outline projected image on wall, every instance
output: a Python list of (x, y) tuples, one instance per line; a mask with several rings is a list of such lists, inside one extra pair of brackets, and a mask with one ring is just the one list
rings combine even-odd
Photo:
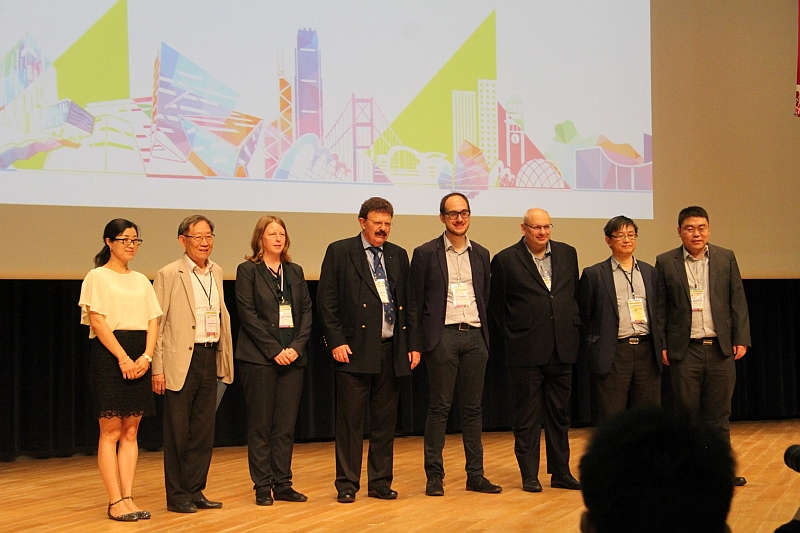
[(256, 2), (167, 2), (120, 0), (66, 7), (54, 2), (20, 2), (1, 25), (0, 77), (0, 203), (350, 213), (369, 195), (390, 197), (399, 212), (428, 214), (428, 199), (452, 190), (467, 193), (483, 215), (514, 216), (531, 205), (548, 205), (561, 217), (608, 217), (623, 212), (638, 218), (653, 218), (648, 2), (475, 1), (395, 2), (298, 1), (290, 5)]

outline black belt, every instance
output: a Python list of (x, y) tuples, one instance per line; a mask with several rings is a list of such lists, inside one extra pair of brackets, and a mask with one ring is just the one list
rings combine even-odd
[(452, 329), (460, 331), (468, 331), (474, 329), (480, 329), (480, 326), (473, 326), (466, 323), (460, 323), (456, 324), (446, 324), (444, 327), (447, 329)]
[(218, 342), (214, 341), (216, 342), (195, 343), (195, 347), (196, 346), (207, 348), (216, 348)]
[(636, 336), (632, 336), (624, 338), (618, 338), (618, 343), (623, 343), (631, 345), (637, 345), (641, 343), (648, 342), (651, 336), (649, 335), (640, 335)]
[(703, 344), (704, 346), (708, 346), (713, 345), (713, 344), (718, 342), (718, 338), (716, 337), (706, 337), (702, 338), (691, 338), (690, 341), (694, 343)]

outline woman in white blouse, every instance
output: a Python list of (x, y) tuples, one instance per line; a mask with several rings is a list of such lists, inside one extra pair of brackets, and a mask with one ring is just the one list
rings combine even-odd
[(157, 319), (162, 313), (151, 284), (143, 274), (130, 270), (127, 263), (135, 256), (142, 241), (138, 235), (138, 227), (132, 222), (122, 219), (114, 219), (106, 225), (103, 238), (104, 246), (94, 259), (96, 268), (89, 272), (83, 282), (79, 304), (82, 308), (81, 323), (89, 326), (91, 339), (89, 381), (100, 428), (98, 451), (98, 466), (109, 496), (108, 517), (118, 521), (133, 521), (150, 518), (150, 513), (139, 508), (131, 497), (138, 455), (137, 434), (141, 416), (156, 413), (150, 383), (150, 364), (157, 337)]

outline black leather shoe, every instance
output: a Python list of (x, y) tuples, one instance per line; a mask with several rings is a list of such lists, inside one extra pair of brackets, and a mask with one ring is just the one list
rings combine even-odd
[(745, 477), (739, 476), (735, 476), (733, 479), (733, 485), (738, 487), (743, 486), (747, 484), (747, 481)]
[(309, 499), (303, 494), (298, 492), (291, 487), (289, 487), (282, 490), (278, 491), (273, 490), (273, 496), (274, 500), (278, 501), (299, 502), (305, 502)]
[(442, 479), (438, 477), (434, 477), (427, 480), (426, 488), (426, 492), (425, 492), (427, 496), (444, 496), (444, 491), (443, 487), (444, 483)]
[(384, 485), (368, 491), (368, 497), (370, 497), (387, 500), (392, 500), (397, 498), (398, 493), (389, 487)]
[(193, 502), (197, 509), (219, 509), (223, 506), (222, 502), (215, 501), (211, 501), (207, 499), (203, 496), (203, 497)]
[(500, 493), (503, 488), (498, 485), (492, 484), (489, 480), (482, 476), (471, 476), (467, 479), (466, 486), (466, 490), (483, 493)]
[(542, 486), (540, 482), (537, 477), (531, 476), (523, 479), (522, 489), (527, 492), (542, 492)]
[(338, 503), (353, 503), (356, 498), (355, 489), (344, 489), (338, 492), (337, 499)]
[(167, 507), (168, 511), (179, 513), (197, 513), (197, 508), (193, 502), (184, 502), (168, 503)]
[(581, 490), (581, 483), (569, 473), (567, 474), (553, 474), (551, 477), (551, 487), (572, 490)]
[(257, 493), (255, 499), (257, 505), (262, 506), (269, 506), (273, 505), (273, 499), (270, 493), (269, 492), (260, 494)]

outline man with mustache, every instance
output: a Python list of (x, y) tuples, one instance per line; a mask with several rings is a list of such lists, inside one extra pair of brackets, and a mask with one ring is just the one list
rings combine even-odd
[(408, 255), (405, 250), (387, 241), (392, 226), (393, 210), (392, 204), (383, 198), (373, 197), (363, 202), (358, 217), (361, 231), (359, 235), (332, 243), (328, 247), (322, 265), (317, 297), (318, 309), (326, 344), (334, 359), (336, 379), (336, 426), (335, 433), (337, 502), (353, 503), (360, 486), (365, 411), (369, 405), (370, 415), (368, 466), (368, 496), (381, 499), (397, 499), (397, 492), (391, 489), (393, 477), (393, 446), (399, 389), (399, 378), (410, 375), (411, 371), (419, 362), (419, 347), (409, 345), (409, 330), (415, 323), (415, 318), (407, 316)]
[(467, 490), (484, 493), (499, 493), (502, 489), (484, 477), (482, 437), (482, 398), (489, 343), (486, 302), (488, 298), (490, 281), (490, 264), (488, 250), (466, 236), (471, 220), (469, 202), (465, 195), (454, 191), (441, 199), (439, 217), (445, 228), (444, 234), (416, 248), (411, 265), (412, 306), (420, 318), (420, 344), (424, 350), (429, 390), (429, 403), (426, 421), (424, 443), (427, 496), (444, 496), (444, 478), (443, 453), (447, 423), (456, 387), (458, 387), (463, 442), (466, 458)]
[[(751, 341), (748, 309), (740, 273), (734, 253), (730, 250), (709, 244), (710, 224), (706, 210), (698, 206), (690, 206), (679, 212), (677, 232), (683, 243), (681, 247), (657, 256), (656, 267), (658, 272), (659, 328), (662, 339), (662, 363), (669, 366), (673, 391), (676, 401), (695, 417), (722, 434), (726, 441), (730, 444), (730, 427), (731, 401), (736, 381), (735, 361), (744, 356)], [(742, 486), (746, 484), (745, 477), (735, 476), (733, 485)]]

